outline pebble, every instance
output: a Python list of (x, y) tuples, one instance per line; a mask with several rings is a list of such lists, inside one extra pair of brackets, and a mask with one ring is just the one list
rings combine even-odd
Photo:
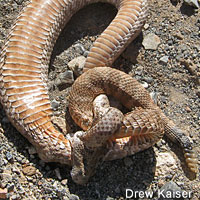
[(148, 83), (143, 81), (142, 84), (142, 85), (144, 88), (148, 88), (149, 87)]
[(37, 154), (37, 152), (34, 146), (29, 146), (28, 149), (29, 154), (32, 155)]
[(60, 197), (61, 198), (62, 197), (67, 193), (65, 189), (57, 189), (56, 192), (59, 198)]
[(24, 174), (25, 175), (31, 176), (35, 174), (36, 172), (36, 168), (32, 166), (27, 166), (23, 168), (22, 171)]
[(59, 180), (63, 179), (62, 178), (60, 172), (60, 170), (61, 169), (57, 168), (54, 170), (56, 175)]
[(69, 196), (69, 200), (79, 200), (79, 197), (76, 195), (72, 194)]
[(66, 86), (72, 84), (74, 82), (74, 78), (73, 73), (71, 70), (66, 70), (65, 72), (58, 74), (60, 75), (56, 78), (55, 83), (55, 85), (59, 86), (57, 87), (62, 86)]
[(76, 58), (75, 58), (68, 63), (68, 65), (69, 69), (73, 71), (76, 76), (80, 76), (81, 75), (85, 64), (86, 58), (84, 56), (80, 56)]
[(13, 172), (6, 170), (4, 170), (3, 174), (2, 172), (0, 176), (1, 178), (5, 183), (12, 182), (12, 177), (11, 173)]
[(59, 102), (54, 99), (53, 101), (52, 99), (51, 105), (53, 109), (57, 109), (59, 107), (60, 103), (61, 102)]
[(113, 200), (115, 199), (111, 197), (107, 197), (106, 200)]
[(20, 169), (18, 167), (14, 166), (12, 169), (12, 173), (13, 172), (19, 175), (20, 173)]
[(199, 8), (198, 0), (184, 0), (185, 3), (191, 6), (194, 6), (195, 8)]
[(14, 194), (11, 196), (11, 200), (15, 200), (20, 199), (20, 198), (19, 194)]
[(66, 184), (67, 186), (68, 180), (69, 179), (63, 179), (61, 182), (61, 184), (65, 186)]
[(145, 24), (144, 27), (144, 29), (148, 29), (149, 28), (149, 24)]
[(184, 182), (179, 182), (181, 181), (177, 182), (177, 185), (180, 186), (184, 186)]
[(193, 110), (189, 109), (191, 108), (187, 106), (186, 109), (187, 112), (191, 112)]
[(178, 32), (173, 35), (173, 36), (181, 40), (185, 39), (184, 38), (184, 36), (179, 32)]
[(196, 92), (197, 95), (200, 99), (200, 87)]
[(82, 55), (83, 53), (84, 55), (85, 50), (84, 46), (81, 44), (79, 43), (74, 45), (75, 51), (76, 52)]
[(12, 183), (13, 184), (8, 184), (7, 186), (8, 192), (13, 192), (15, 187), (16, 186)]
[(62, 200), (68, 200), (70, 199), (66, 196), (62, 197)]
[(168, 174), (166, 177), (166, 179), (170, 180), (174, 177), (170, 174)]
[(116, 187), (115, 190), (115, 191), (118, 195), (121, 191), (119, 187)]
[(158, 103), (158, 93), (154, 92), (151, 92), (150, 95), (152, 99), (157, 106)]
[(156, 50), (158, 46), (160, 43), (160, 38), (156, 35), (154, 33), (150, 33), (144, 37), (142, 44), (146, 50), (148, 49), (152, 50)]
[(129, 167), (133, 165), (133, 162), (129, 157), (125, 157), (127, 158), (124, 158), (124, 162), (125, 166)]
[(160, 63), (167, 64), (169, 59), (169, 56), (164, 56), (160, 58), (159, 61)]
[(150, 84), (151, 83), (153, 82), (153, 78), (151, 77), (144, 77), (144, 81), (145, 81)]
[(7, 116), (5, 116), (4, 118), (3, 116), (2, 122), (5, 123), (10, 123), (10, 122)]
[(87, 57), (89, 53), (90, 52), (86, 50), (83, 55), (85, 57)]
[(13, 155), (9, 152), (7, 152), (6, 155), (7, 160), (9, 161), (13, 160)]
[(41, 167), (45, 167), (46, 163), (42, 160), (39, 160), (39, 164)]

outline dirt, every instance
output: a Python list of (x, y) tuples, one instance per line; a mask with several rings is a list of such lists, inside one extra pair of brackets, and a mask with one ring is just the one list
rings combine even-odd
[[(151, 191), (155, 193), (153, 199), (158, 199), (158, 190), (171, 181), (175, 182), (182, 191), (192, 191), (191, 199), (196, 200), (200, 198), (200, 177), (198, 173), (196, 179), (192, 179), (185, 166), (184, 160), (179, 148), (165, 138), (152, 148), (124, 159), (103, 163), (86, 186), (75, 185), (70, 176), (70, 167), (52, 163), (43, 163), (35, 153), (30, 151), (32, 145), (18, 133), (9, 122), (1, 106), (0, 119), (0, 189), (7, 188), (8, 199), (49, 199), (114, 200), (121, 200), (126, 199), (126, 189), (130, 188), (135, 191)], [(193, 142), (196, 147), (198, 159), (200, 165), (200, 105), (200, 26), (200, 15), (199, 10), (187, 5), (180, 1), (149, 0), (149, 15), (145, 27), (140, 35), (115, 62), (113, 66), (130, 74), (141, 82), (145, 81), (148, 85), (148, 90), (158, 94), (161, 108), (179, 127), (183, 129)], [(66, 96), (72, 84), (65, 84), (61, 88), (54, 85), (54, 81), (59, 75), (68, 69), (67, 63), (80, 55), (86, 56), (95, 39), (106, 27), (117, 13), (116, 9), (108, 4), (98, 3), (84, 8), (74, 15), (61, 34), (56, 44), (52, 55), (49, 73), (50, 99), (58, 101), (58, 106), (54, 109), (55, 115), (64, 118), (67, 106)], [(20, 11), (27, 2), (26, 0), (0, 0), (0, 47), (2, 46), (13, 22)], [(166, 171), (158, 172), (156, 159), (160, 152), (168, 152), (174, 158), (176, 167), (169, 165)], [(156, 50), (146, 50), (142, 45), (143, 38), (149, 33), (153, 33), (158, 36), (161, 42)], [(70, 121), (70, 130), (74, 131), (78, 129), (76, 125)], [(24, 169), (31, 166), (31, 175), (24, 174)], [(168, 60), (165, 64), (159, 61), (164, 56), (168, 56)]]

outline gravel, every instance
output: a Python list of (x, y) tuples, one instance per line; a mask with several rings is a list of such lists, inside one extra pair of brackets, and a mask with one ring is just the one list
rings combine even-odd
[[(32, 199), (95, 200), (121, 200), (126, 199), (126, 189), (129, 188), (134, 191), (151, 191), (155, 193), (152, 199), (158, 199), (158, 191), (171, 181), (182, 191), (192, 191), (192, 200), (200, 199), (200, 179), (199, 175), (193, 180), (185, 167), (183, 156), (178, 148), (169, 141), (162, 140), (152, 148), (124, 159), (103, 163), (86, 186), (75, 185), (70, 176), (70, 167), (61, 165), (57, 163), (45, 163), (38, 158), (28, 141), (18, 133), (8, 121), (4, 111), (1, 106), (0, 120), (0, 197), (14, 199)], [(200, 15), (199, 10), (179, 1), (149, 0), (149, 18), (140, 36), (127, 47), (126, 51), (116, 60), (113, 66), (128, 73), (138, 79), (140, 82), (144, 81), (148, 83), (148, 90), (157, 94), (160, 101), (160, 107), (178, 126), (185, 130), (187, 134), (197, 147), (198, 160), (200, 161), (200, 125), (200, 114), (199, 109), (200, 101)], [(86, 7), (74, 15), (63, 31), (56, 44), (52, 56), (49, 74), (50, 98), (53, 102), (55, 115), (68, 120), (67, 129), (76, 132), (78, 128), (66, 113), (67, 102), (66, 98), (73, 81), (80, 72), (73, 74), (67, 63), (81, 56), (86, 57), (90, 48), (97, 37), (111, 21), (117, 12), (115, 8), (107, 4), (98, 3)], [(2, 46), (9, 28), (19, 12), (26, 3), (26, 0), (0, 0), (0, 46)], [(143, 40), (150, 34), (160, 43), (150, 49), (143, 47)], [(157, 160), (162, 164), (165, 160), (158, 157), (167, 154), (172, 158), (173, 164), (158, 167)], [(55, 80), (59, 77), (67, 77), (67, 82), (56, 85)]]

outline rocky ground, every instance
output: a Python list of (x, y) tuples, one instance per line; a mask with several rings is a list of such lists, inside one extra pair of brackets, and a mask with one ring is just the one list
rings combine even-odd
[[(17, 199), (33, 199), (96, 200), (121, 200), (126, 199), (126, 188), (135, 191), (141, 191), (139, 199), (145, 199), (142, 194), (145, 190), (155, 195), (150, 199), (158, 199), (159, 192), (169, 187), (174, 191), (191, 192), (190, 199), (196, 200), (200, 198), (200, 178), (199, 173), (195, 180), (187, 170), (180, 149), (173, 145), (170, 141), (162, 140), (152, 148), (129, 157), (119, 160), (103, 163), (86, 186), (77, 186), (70, 177), (70, 167), (52, 163), (45, 163), (39, 159), (34, 149), (28, 141), (21, 136), (9, 122), (1, 106), (0, 119), (0, 198)], [(185, 130), (196, 147), (198, 158), (200, 165), (200, 110), (200, 67), (200, 15), (199, 10), (175, 0), (149, 0), (149, 16), (141, 35), (131, 44), (114, 64), (113, 66), (130, 74), (146, 85), (149, 91), (158, 94), (161, 107), (168, 117), (174, 120), (178, 126)], [(79, 72), (74, 67), (79, 69), (83, 63), (93, 42), (114, 17), (117, 11), (114, 7), (107, 4), (98, 3), (84, 8), (72, 17), (56, 43), (52, 56), (49, 77), (49, 89), (55, 116), (64, 118), (67, 105), (66, 97), (69, 89)], [(27, 0), (0, 0), (0, 46), (2, 46), (9, 29), (15, 18)], [(78, 129), (70, 119), (66, 130), (71, 132)], [(127, 196), (131, 196), (130, 190)]]

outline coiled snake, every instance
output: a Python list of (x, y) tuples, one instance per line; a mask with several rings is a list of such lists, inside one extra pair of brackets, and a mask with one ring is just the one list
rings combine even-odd
[[(197, 173), (197, 160), (190, 141), (181, 130), (177, 128), (173, 122), (168, 119), (152, 100), (147, 91), (134, 79), (130, 76), (118, 70), (109, 67), (120, 54), (135, 37), (139, 34), (144, 24), (147, 13), (147, 0), (32, 0), (22, 11), (17, 18), (8, 35), (1, 52), (0, 63), (0, 86), (1, 102), (11, 122), (35, 147), (41, 159), (47, 162), (59, 162), (65, 164), (72, 165), (72, 170), (71, 174), (74, 181), (80, 184), (84, 184), (93, 173), (96, 164), (98, 164), (101, 157), (105, 160), (110, 160), (124, 157), (145, 149), (153, 145), (162, 137), (164, 133), (171, 139), (179, 144), (183, 149), (187, 164), (193, 172)], [(85, 64), (84, 73), (75, 82), (72, 87), (69, 97), (69, 109), (73, 119), (84, 131), (78, 132), (71, 137), (65, 138), (53, 125), (51, 121), (52, 111), (49, 99), (47, 84), (48, 65), (53, 47), (62, 29), (69, 20), (72, 15), (88, 3), (105, 2), (110, 3), (116, 6), (118, 10), (117, 15), (108, 27), (95, 42), (89, 54)], [(113, 96), (122, 102), (131, 112), (124, 116), (118, 109), (110, 107), (104, 94)]]

